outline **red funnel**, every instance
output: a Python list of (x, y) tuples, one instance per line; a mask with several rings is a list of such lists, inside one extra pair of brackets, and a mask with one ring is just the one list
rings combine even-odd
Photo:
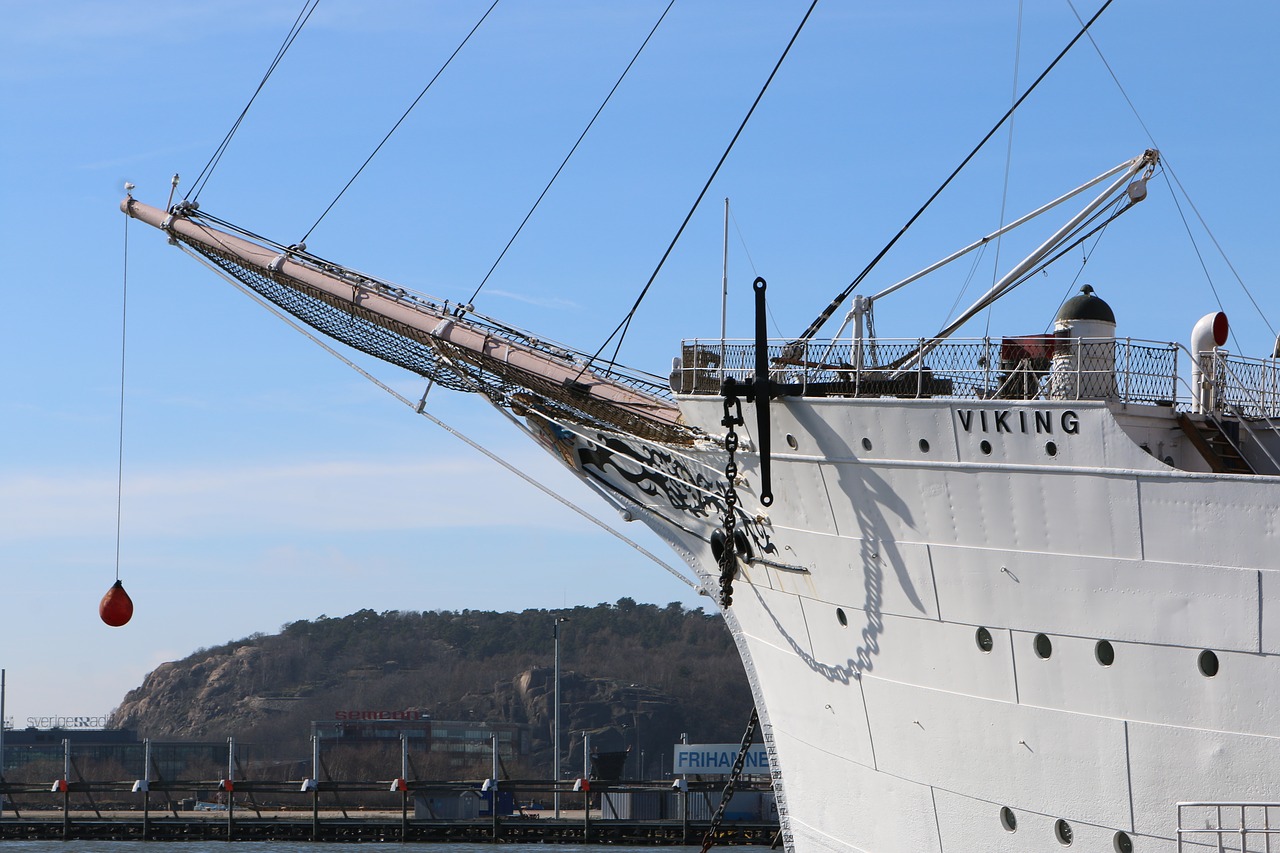
[(117, 580), (114, 584), (102, 598), (99, 607), (99, 614), (104, 623), (112, 627), (120, 627), (129, 622), (133, 614), (134, 606), (130, 597), (123, 587), (121, 580)]

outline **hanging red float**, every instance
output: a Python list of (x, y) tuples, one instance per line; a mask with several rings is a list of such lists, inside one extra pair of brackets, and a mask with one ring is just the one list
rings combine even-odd
[(102, 598), (99, 607), (99, 614), (104, 623), (112, 627), (120, 627), (129, 622), (133, 614), (134, 608), (133, 602), (119, 579), (114, 584)]

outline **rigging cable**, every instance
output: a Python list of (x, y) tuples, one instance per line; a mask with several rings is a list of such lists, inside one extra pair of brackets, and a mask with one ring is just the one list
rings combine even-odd
[[(1179, 179), (1167, 156), (1162, 152), (1161, 159), (1164, 167), (1166, 184), (1171, 180), (1188, 203), (1200, 224), (1253, 306), (1273, 337), (1278, 337), (1275, 329), (1223, 249)], [(1090, 42), (1153, 147), (1160, 151), (1160, 147), (1095, 40), (1090, 34)], [(1192, 233), (1184, 211), (1170, 184), (1170, 193), (1209, 285), (1221, 310), (1223, 310), (1223, 303)], [(1071, 0), (1066, 0), (1078, 21), (1080, 17)], [(1229, 333), (1235, 340), (1235, 331), (1233, 327)]]
[(730, 216), (740, 243), (747, 258), (749, 266), (752, 268), (752, 277), (760, 277), (752, 257), (744, 234), (735, 214), (731, 211)]
[(614, 337), (619, 337), (609, 365), (610, 371), (614, 367), (622, 344), (634, 316), (682, 234), (746, 126), (814, 10), (819, 0), (813, 0), (805, 14), (712, 172), (639, 295), (625, 317), (582, 368), (584, 372), (600, 355)]
[[(740, 225), (733, 211), (730, 211), (730, 218), (733, 224), (745, 255), (752, 270), (752, 278), (760, 277)], [(777, 320), (771, 303), (766, 308), (769, 323), (771, 324), (775, 332), (781, 335), (781, 327)]]
[(179, 248), (267, 310), (283, 322), (374, 384), (433, 423), (524, 481), (611, 535), (630, 546), (691, 588), (701, 590), (700, 586), (647, 549), (519, 468), (422, 408), (414, 401), (404, 396), (317, 336), (290, 316), (198, 253), (179, 243)]
[[(1099, 246), (1108, 226), (1123, 211), (1119, 211), (1083, 238), (1071, 245), (1079, 245), (1083, 248), (1080, 264), (1070, 282), (1065, 289), (1058, 305), (1053, 311), (1052, 315), (1045, 324), (1043, 334), (1050, 333), (1063, 306), (1077, 291), (1077, 285), (1086, 268), (1093, 253)], [(1083, 244), (1091, 236), (1096, 233), (1097, 237), (1093, 244), (1092, 248), (1085, 248)], [(1064, 252), (1056, 257), (1066, 256)]]
[(318, 4), (320, 0), (304, 0), (303, 7), (269, 67), (252, 95), (209, 161), (193, 183), (191, 192), (184, 199), (189, 196), (192, 201), (196, 200), (244, 119), (257, 96), (263, 89), (267, 81), (305, 25)]
[[(1046, 270), (1069, 252), (1082, 245), (1088, 240), (1096, 235), (1101, 236), (1109, 224), (1132, 208), (1136, 203), (1119, 198), (1110, 206), (1115, 208), (1103, 221), (1086, 232), (1081, 233), (1082, 229), (1095, 222), (1107, 212), (1105, 208), (1096, 212), (1076, 228), (1072, 233), (1079, 235), (1053, 254), (1046, 256), (1005, 289), (1000, 295), (1010, 292), (1036, 275)], [(987, 302), (981, 307), (988, 307), (992, 302)]]
[[(973, 260), (958, 292), (941, 325), (945, 327), (950, 324), (957, 311), (964, 296), (977, 274), (981, 265), (988, 245), (984, 244), (975, 251)], [(838, 338), (845, 327), (843, 325), (834, 337)]]
[(421, 100), (495, 8), (500, 0), (495, 0), (484, 13), (410, 105), (374, 149), (362, 164), (298, 242), (304, 243), (373, 159)]
[[(1009, 120), (1005, 167), (1004, 171), (999, 225), (1002, 230), (1006, 220), (1008, 190), (1010, 177), (1014, 138), (1015, 117), (1011, 116)], [(1023, 0), (1019, 0), (1018, 9), (1013, 76), (1012, 97), (1016, 99), (1017, 95), (1020, 68), (1021, 40), (1023, 32), (1023, 15), (1024, 7)], [(1003, 233), (995, 241), (992, 276), (992, 287), (998, 282), (999, 270), (999, 262)], [(984, 338), (990, 335), (991, 308), (987, 312)]]
[(123, 259), (121, 333), (119, 413), (118, 430), (117, 501), (116, 511), (115, 576), (116, 581), (120, 582), (120, 570), (124, 445), (126, 341), (127, 319), (128, 244), (129, 222), (130, 217), (126, 216), (123, 240)]
[(675, 0), (670, 1), (636, 52), (574, 144), (523, 219), (478, 286), (468, 302), (473, 303), (539, 205), (580, 145), (651, 39), (674, 4)]
[(799, 344), (811, 340), (814, 336), (871, 271), (933, 202), (958, 175), (1047, 76), (1111, 4), (1112, 0), (1105, 0), (1102, 6), (1061, 51), (1014, 104), (997, 122), (975, 147), (924, 203), (854, 279), (821, 313), (796, 340)]

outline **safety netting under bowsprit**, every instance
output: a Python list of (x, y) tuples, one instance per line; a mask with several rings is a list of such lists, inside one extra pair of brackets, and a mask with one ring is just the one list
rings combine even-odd
[[(254, 292), (315, 330), (352, 348), (405, 369), (452, 390), (483, 394), (502, 407), (536, 409), (549, 418), (617, 432), (667, 444), (690, 445), (695, 435), (689, 428), (646, 415), (643, 405), (631, 406), (593, 396), (576, 388), (509, 365), (506, 361), (451, 344), (412, 326), (326, 292), (291, 277), (242, 262), (240, 258), (175, 234), (177, 239)], [(671, 405), (653, 394), (653, 409)]]

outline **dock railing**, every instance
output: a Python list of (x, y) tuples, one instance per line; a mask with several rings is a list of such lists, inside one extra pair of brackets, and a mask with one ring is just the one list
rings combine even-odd
[[(677, 790), (670, 779), (625, 782), (591, 781), (588, 789), (574, 794), (574, 780), (501, 779), (501, 794), (495, 798), (479, 780), (447, 781), (417, 779), (343, 780), (263, 780), (246, 774), (232, 781), (223, 779), (151, 780), (144, 788), (129, 780), (104, 781), (75, 778), (64, 783), (0, 781), (0, 794), (7, 802), (0, 824), (0, 848), (5, 840), (108, 840), (385, 841), (508, 842), (689, 845), (710, 829), (723, 782), (720, 778), (688, 780)], [(770, 779), (742, 780), (739, 791), (757, 796), (756, 814), (735, 816), (721, 826), (722, 843), (767, 846), (776, 842), (780, 829), (777, 811), (773, 810)], [(556, 792), (571, 802), (559, 820), (551, 816), (551, 801)]]

